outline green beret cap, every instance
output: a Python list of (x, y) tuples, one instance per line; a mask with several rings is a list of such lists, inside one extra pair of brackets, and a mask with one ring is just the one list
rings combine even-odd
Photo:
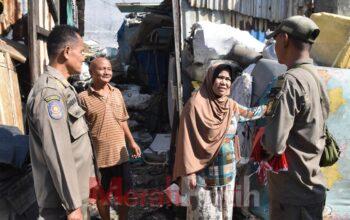
[(313, 44), (320, 32), (319, 27), (310, 19), (306, 17), (302, 16), (293, 16), (283, 20), (279, 26), (275, 29), (275, 31), (265, 37), (268, 39), (275, 37), (277, 34), (282, 33), (286, 33), (294, 38), (302, 41), (307, 42)]

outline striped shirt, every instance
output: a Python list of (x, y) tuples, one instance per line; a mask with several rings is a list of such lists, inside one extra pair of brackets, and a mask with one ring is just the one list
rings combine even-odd
[(85, 115), (90, 129), (93, 145), (96, 150), (97, 163), (99, 168), (110, 167), (128, 161), (129, 157), (125, 141), (125, 135), (120, 123), (128, 119), (129, 118), (121, 92), (117, 89), (108, 84), (110, 91), (107, 97), (101, 95), (91, 87), (86, 91), (79, 94), (79, 96), (82, 108), (86, 111)]

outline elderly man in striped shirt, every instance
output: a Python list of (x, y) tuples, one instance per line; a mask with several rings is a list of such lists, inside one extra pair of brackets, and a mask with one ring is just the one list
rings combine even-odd
[[(126, 147), (125, 136), (128, 141), (130, 150), (133, 152), (132, 157), (136, 158), (141, 156), (141, 151), (131, 134), (130, 130), (127, 123), (128, 115), (121, 92), (116, 88), (109, 84), (112, 77), (112, 69), (110, 61), (103, 57), (98, 57), (90, 63), (90, 70), (93, 80), (92, 86), (86, 91), (79, 94), (82, 108), (86, 111), (86, 117), (90, 130), (93, 144), (96, 154), (97, 164), (101, 174), (101, 184), (104, 191), (109, 193), (111, 182), (119, 183), (116, 187), (122, 187), (122, 190), (118, 190), (124, 194), (116, 196), (123, 196), (128, 192), (130, 185), (130, 179), (129, 166), (128, 162), (129, 158), (128, 152)], [(101, 197), (97, 199), (97, 206), (100, 214), (103, 220), (110, 219), (109, 208), (109, 204)], [(127, 219), (128, 207), (123, 203), (118, 205), (119, 219)], [(118, 179), (122, 181), (111, 181)]]

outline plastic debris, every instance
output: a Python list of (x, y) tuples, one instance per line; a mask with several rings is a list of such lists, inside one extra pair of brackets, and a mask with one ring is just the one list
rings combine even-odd
[(193, 43), (194, 63), (205, 63), (209, 60), (214, 59), (219, 59), (228, 54), (232, 47), (236, 44), (241, 44), (248, 48), (253, 50), (257, 52), (262, 52), (264, 44), (259, 41), (252, 36), (246, 31), (242, 31), (238, 29), (225, 24), (217, 24), (210, 22), (205, 21), (203, 22), (199, 22), (194, 24), (192, 28), (193, 34)]

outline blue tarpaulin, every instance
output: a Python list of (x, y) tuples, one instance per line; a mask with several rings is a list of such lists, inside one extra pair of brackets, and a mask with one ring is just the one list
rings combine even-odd
[(144, 50), (142, 51), (137, 51), (136, 54), (139, 66), (141, 67), (143, 73), (147, 74), (148, 81), (147, 83), (149, 87), (152, 91), (159, 91), (166, 88), (164, 87), (167, 85), (167, 81), (168, 67), (169, 56), (168, 52), (164, 52), (159, 50)]

